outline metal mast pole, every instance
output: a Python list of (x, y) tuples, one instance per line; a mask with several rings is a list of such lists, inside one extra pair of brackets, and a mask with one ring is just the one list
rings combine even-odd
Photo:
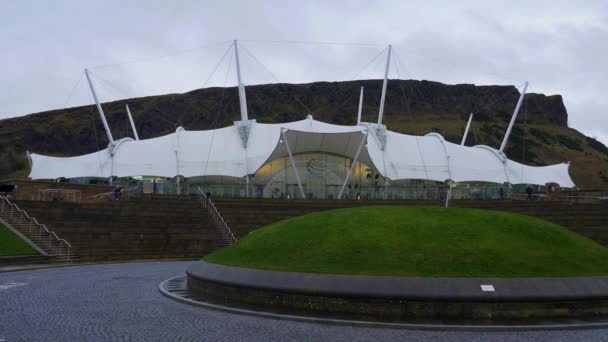
[(137, 132), (136, 129), (132, 115), (128, 104), (125, 105), (126, 109), (126, 110), (130, 123), (134, 136), (136, 140), (139, 140), (139, 137)]
[(367, 136), (367, 132), (363, 132), (363, 136), (357, 151), (350, 168), (343, 184), (338, 195), (338, 200), (340, 200), (341, 199), (345, 188), (354, 170), (354, 168), (358, 160), (358, 158)]
[(463, 146), (465, 145), (466, 140), (469, 130), (473, 117), (473, 113), (470, 113), (470, 114), (465, 130), (462, 140), (460, 145)]
[(303, 189), (303, 188), (295, 162), (293, 158), (291, 150), (289, 146), (287, 138), (285, 134), (285, 130), (283, 128), (281, 131), (281, 136), (282, 134), (283, 141), (287, 149), (288, 153), (291, 163), (293, 169), (297, 180), (301, 195), (303, 199), (306, 199), (305, 193)]
[(357, 120), (357, 124), (358, 126), (361, 122), (362, 110), (363, 103), (364, 87), (362, 86), (360, 90), (360, 96), (358, 109)]
[(88, 82), (99, 113), (101, 119), (104, 127), (106, 131), (110, 144), (114, 144), (114, 140), (113, 138), (104, 113), (100, 103), (97, 97), (94, 86), (90, 77), (87, 69), (85, 69), (85, 74)]
[(515, 122), (522, 103), (528, 86), (528, 82), (525, 82), (523, 90), (519, 98), (515, 109), (508, 127), (501, 145), (499, 151), (503, 152), (506, 146), (512, 129)]
[[(240, 104), (241, 122), (237, 123), (243, 144), (246, 151), (250, 126), (246, 123), (248, 120), (248, 115), (246, 97), (245, 88), (243, 84), (242, 79), (240, 67), (240, 62), (238, 50), (238, 45), (237, 40), (234, 40), (234, 44), (236, 67), (238, 84), (239, 102)], [(250, 181), (249, 174), (246, 174), (246, 197), (249, 198), (249, 191)], [(245, 167), (247, 167), (247, 160), (245, 160)]]
[(248, 116), (246, 98), (245, 90), (244, 86), (242, 82), (240, 67), (240, 63), (238, 51), (238, 47), (237, 40), (234, 40), (235, 57), (238, 83), (239, 99), (240, 104), (241, 120), (244, 121), (248, 120)]
[(450, 184), (448, 190), (446, 193), (446, 200), (444, 205), (446, 208), (449, 207), (449, 202), (451, 198), (452, 188)]
[(378, 119), (378, 126), (382, 126), (382, 121), (384, 109), (386, 93), (388, 78), (391, 54), (392, 47), (390, 44), (388, 47), (387, 61), (386, 62), (384, 78), (382, 89)]

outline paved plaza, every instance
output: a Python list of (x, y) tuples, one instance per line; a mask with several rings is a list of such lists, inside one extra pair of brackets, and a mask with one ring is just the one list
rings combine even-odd
[(144, 262), (136, 263), (69, 267), (17, 272), (0, 273), (0, 341), (222, 341), (454, 341), (608, 341), (608, 330), (578, 330), (507, 332), (473, 332), (405, 330), (323, 325), (239, 315), (199, 308), (171, 300), (160, 294), (158, 284), (165, 279), (181, 274), (191, 262)]

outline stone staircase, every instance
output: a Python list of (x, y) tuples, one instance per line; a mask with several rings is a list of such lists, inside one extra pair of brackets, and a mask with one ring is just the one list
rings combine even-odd
[[(18, 205), (43, 222), (52, 230), (72, 244), (72, 254), (78, 255), (82, 261), (102, 261), (169, 258), (192, 259), (199, 258), (231, 243), (224, 232), (197, 197), (161, 195), (139, 195), (120, 202), (107, 201), (100, 203), (47, 202), (20, 200)], [(215, 204), (237, 239), (262, 226), (288, 218), (324, 210), (371, 205), (443, 205), (443, 201), (411, 201), (317, 200), (226, 199), (212, 198)], [(494, 200), (483, 201), (469, 200), (453, 200), (449, 206), (509, 211), (539, 217), (563, 226), (608, 246), (608, 203), (581, 203), (540, 201)], [(47, 246), (45, 238), (37, 238), (38, 231), (28, 232), (29, 227), (17, 222), (17, 226), (43, 248), (48, 248), (53, 253), (57, 253), (52, 244)]]
[(102, 261), (160, 259), (197, 259), (229, 244), (209, 214), (196, 197), (180, 196), (151, 196), (143, 195), (116, 202), (110, 201), (99, 203), (50, 202), (21, 200), (18, 204), (43, 221), (51, 228), (69, 240), (73, 247), (74, 253), (79, 255), (82, 261)]
[(26, 261), (33, 263), (55, 262), (56, 263), (69, 263), (79, 260), (78, 256), (73, 254), (72, 248), (70, 244), (56, 233), (45, 225), (39, 223), (37, 219), (17, 204), (5, 197), (0, 197), (0, 218), (12, 228), (20, 233), (36, 249), (42, 254), (37, 258), (23, 259)]

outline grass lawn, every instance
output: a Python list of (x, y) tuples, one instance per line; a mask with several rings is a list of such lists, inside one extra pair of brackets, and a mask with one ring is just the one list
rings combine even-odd
[(533, 217), (496, 211), (458, 208), (426, 207), (369, 206), (320, 212), (281, 221), (259, 229), (245, 237), (236, 244), (206, 256), (203, 260), (219, 264), (272, 270), (321, 273), (445, 277), (538, 277), (608, 275), (608, 249), (563, 227)]
[(8, 256), (31, 255), (36, 255), (39, 253), (35, 250), (28, 244), (22, 240), (4, 225), (0, 224), (0, 256)]

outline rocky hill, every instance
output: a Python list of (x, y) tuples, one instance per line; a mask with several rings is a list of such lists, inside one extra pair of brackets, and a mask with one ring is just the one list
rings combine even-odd
[[(520, 93), (513, 86), (477, 86), (468, 84), (450, 85), (429, 81), (391, 80), (388, 87), (385, 122), (390, 129), (408, 134), (422, 134), (432, 131), (440, 132), (450, 141), (459, 143), (469, 112), (476, 113), (466, 145), (483, 144), (498, 147)], [(507, 155), (512, 159), (534, 165), (543, 165), (571, 161), (571, 174), (576, 184), (583, 189), (608, 189), (608, 148), (600, 143), (567, 126), (567, 112), (560, 95), (527, 94), (507, 150)], [(50, 155), (69, 156), (92, 152), (108, 145), (96, 108), (92, 105), (38, 113), (16, 118), (0, 120), (0, 179), (26, 178), (29, 166), (25, 154), (25, 150)], [(381, 80), (344, 82), (319, 82), (307, 84), (271, 84), (246, 87), (250, 117), (262, 122), (281, 122), (302, 119), (309, 113), (320, 120), (338, 124), (355, 124), (360, 86), (365, 86), (363, 121), (376, 122), (381, 86)], [(107, 103), (103, 105), (115, 139), (132, 135), (123, 105), (128, 102), (134, 117), (140, 138), (149, 138), (173, 132), (179, 125), (191, 131), (226, 126), (240, 119), (237, 88), (205, 88), (186, 93), (137, 98)]]

